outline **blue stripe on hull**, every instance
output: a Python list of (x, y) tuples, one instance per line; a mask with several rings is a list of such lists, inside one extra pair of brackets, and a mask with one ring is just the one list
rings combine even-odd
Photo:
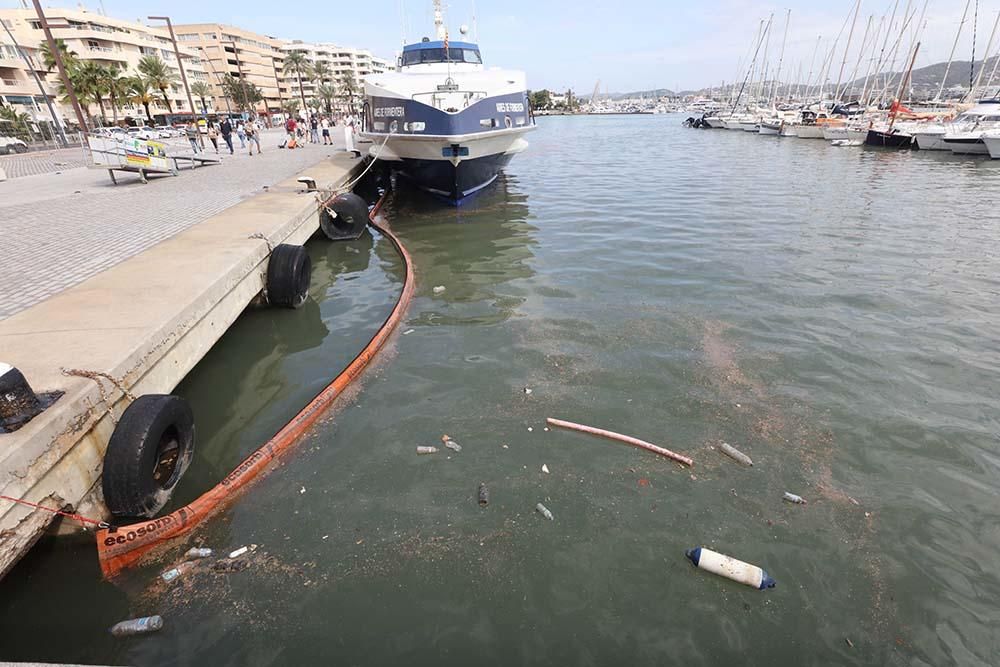
[(404, 159), (398, 169), (419, 187), (443, 198), (448, 202), (458, 205), (466, 198), (485, 188), (495, 180), (498, 174), (511, 160), (512, 154), (500, 153), (459, 162), (457, 167), (447, 160)]
[[(531, 124), (526, 91), (490, 97), (479, 101), (460, 111), (449, 113), (412, 99), (369, 97), (371, 121), (366, 124), (366, 130), (377, 133), (384, 132), (405, 135), (462, 135), (493, 131), (510, 127), (523, 127)], [(420, 131), (411, 131), (412, 123), (424, 123), (424, 129)]]

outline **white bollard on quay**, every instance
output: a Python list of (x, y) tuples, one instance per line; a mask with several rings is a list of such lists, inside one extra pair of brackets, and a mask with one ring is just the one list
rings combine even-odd
[(713, 573), (760, 590), (776, 587), (776, 582), (762, 568), (736, 559), (703, 547), (686, 550), (685, 555), (695, 566)]

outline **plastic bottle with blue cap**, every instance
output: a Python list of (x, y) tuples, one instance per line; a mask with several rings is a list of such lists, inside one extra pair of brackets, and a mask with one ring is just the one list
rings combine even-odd
[(697, 547), (686, 551), (685, 555), (695, 566), (713, 573), (760, 590), (776, 587), (776, 582), (762, 568), (714, 551), (704, 547)]

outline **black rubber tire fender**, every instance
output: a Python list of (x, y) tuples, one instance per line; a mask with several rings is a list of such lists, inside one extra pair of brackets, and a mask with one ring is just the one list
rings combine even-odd
[(353, 240), (359, 238), (364, 232), (368, 223), (368, 206), (363, 198), (353, 193), (344, 193), (336, 196), (328, 205), (337, 215), (332, 217), (325, 207), (320, 210), (320, 226), (324, 234), (331, 240)]
[(148, 394), (139, 397), (126, 408), (113, 432), (104, 456), (102, 483), (105, 504), (115, 517), (153, 517), (167, 502), (191, 461), (194, 452), (195, 434), (193, 413), (187, 401), (176, 395)]
[(289, 308), (299, 308), (307, 300), (311, 279), (311, 260), (306, 249), (302, 246), (281, 243), (272, 250), (268, 263), (266, 285), (267, 302), (273, 306)]

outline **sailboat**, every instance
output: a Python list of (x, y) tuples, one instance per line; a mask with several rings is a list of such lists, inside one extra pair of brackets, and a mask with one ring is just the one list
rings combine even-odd
[(903, 149), (913, 149), (917, 147), (912, 134), (902, 131), (894, 126), (899, 111), (909, 112), (909, 110), (902, 106), (900, 99), (907, 87), (920, 46), (917, 41), (906, 73), (901, 81), (899, 90), (890, 107), (889, 122), (887, 130), (869, 129), (864, 143), (869, 146)]

